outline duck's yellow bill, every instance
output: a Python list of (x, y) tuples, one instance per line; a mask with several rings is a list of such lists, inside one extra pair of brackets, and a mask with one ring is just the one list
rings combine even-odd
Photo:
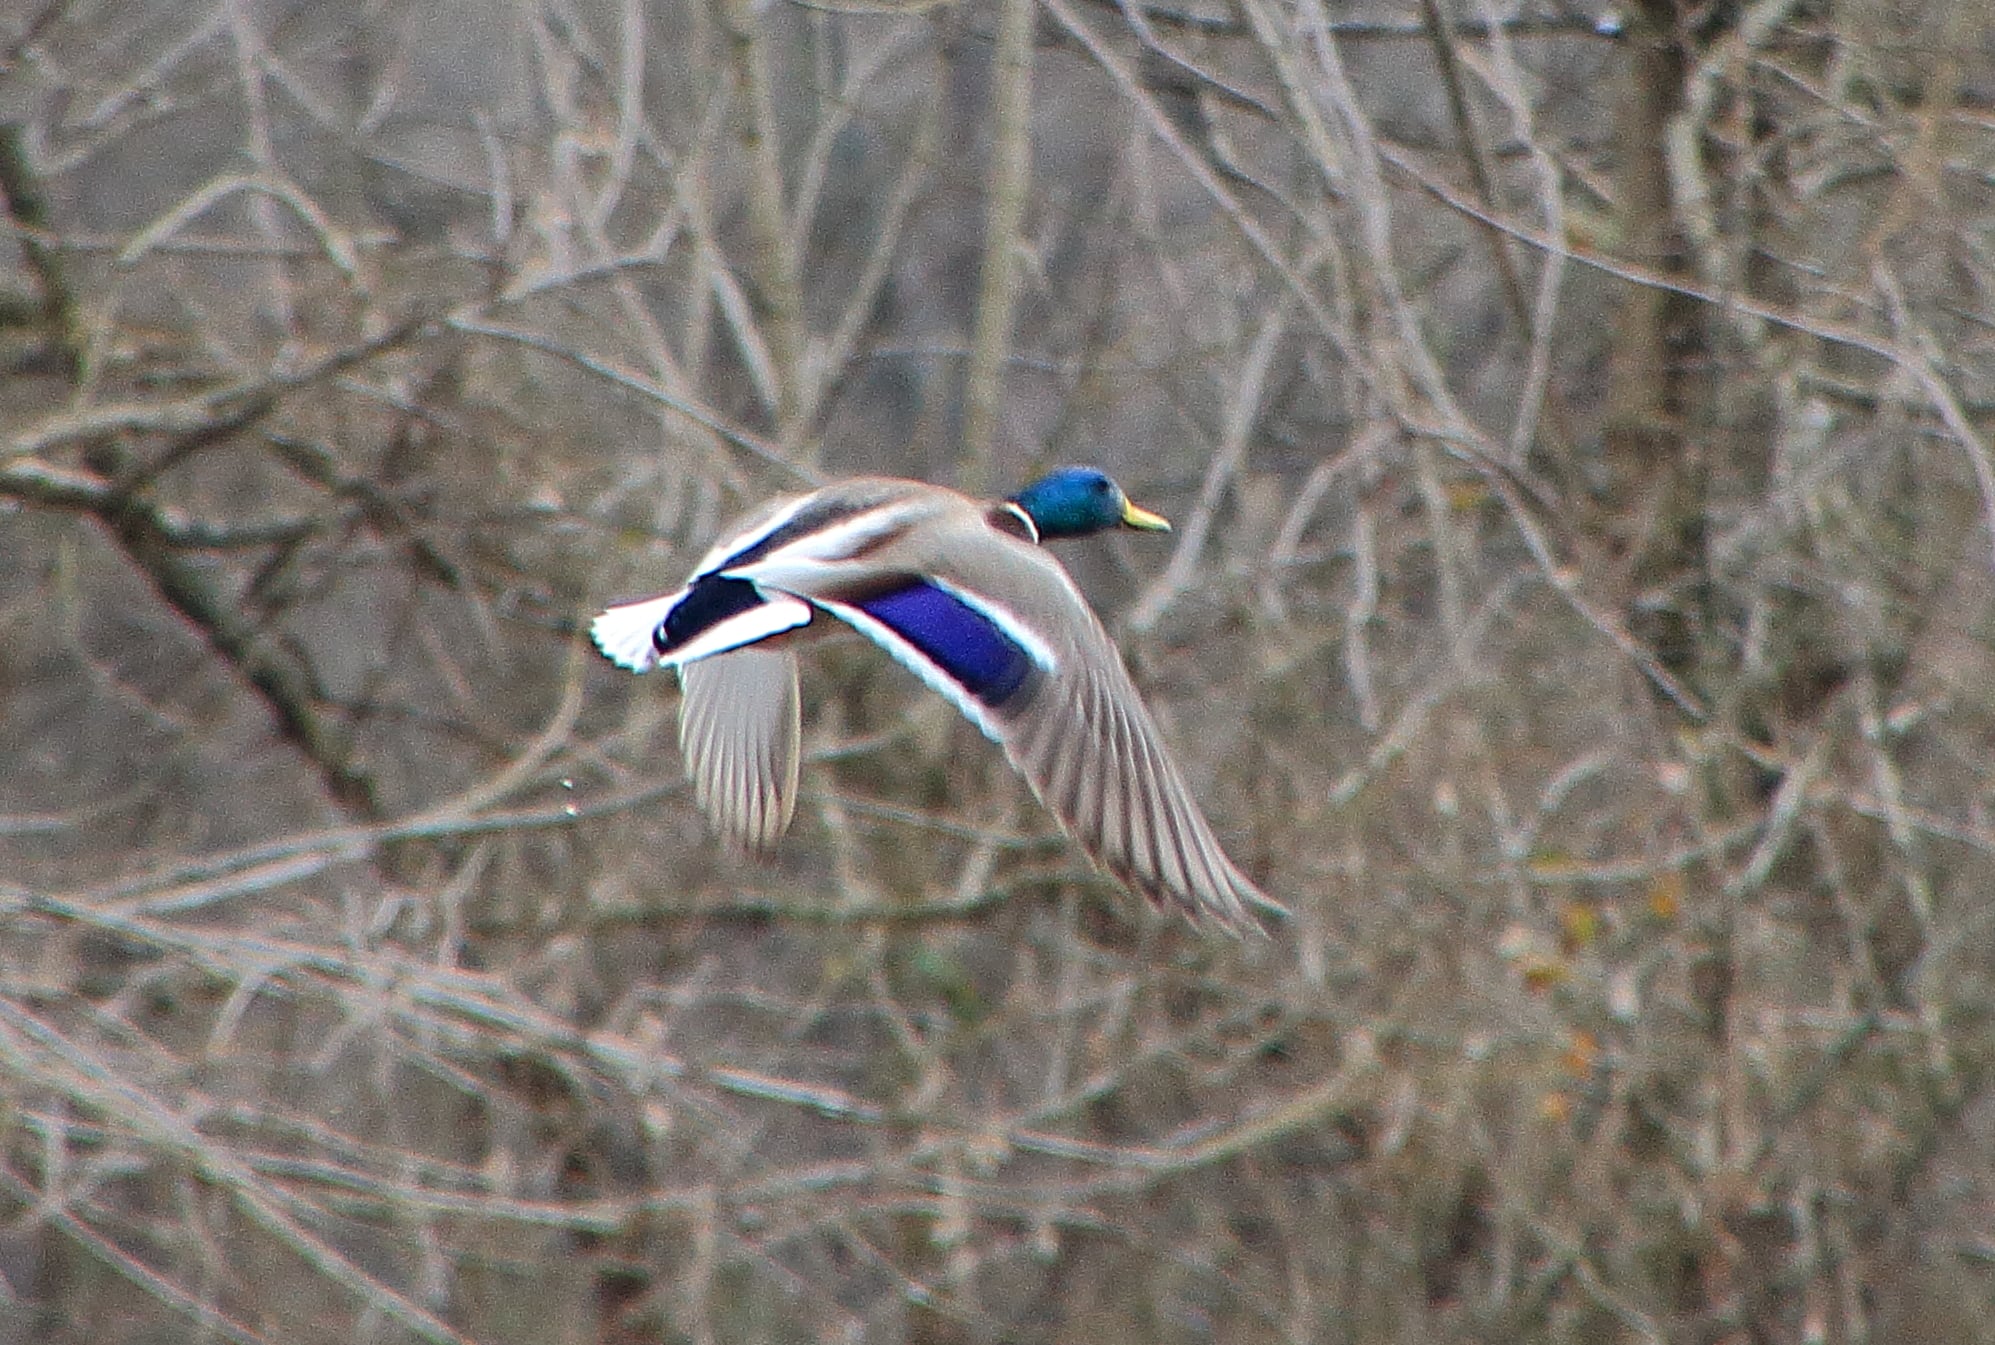
[(1168, 519), (1161, 515), (1138, 506), (1132, 501), (1125, 500), (1121, 520), (1124, 526), (1137, 530), (1167, 532), (1172, 530), (1172, 526)]

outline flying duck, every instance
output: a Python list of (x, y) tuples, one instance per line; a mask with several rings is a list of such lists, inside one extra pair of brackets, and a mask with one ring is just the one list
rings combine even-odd
[(593, 619), (591, 636), (605, 658), (635, 673), (676, 667), (683, 685), (680, 743), (699, 804), (726, 840), (747, 849), (767, 849), (787, 829), (797, 795), (801, 715), (793, 644), (811, 628), (839, 622), (871, 640), (947, 700), (1001, 747), (1038, 796), (1100, 865), (1159, 905), (1237, 933), (1260, 928), (1253, 912), (1287, 914), (1229, 860), (1194, 800), (1108, 634), (1062, 566), (1040, 543), (1118, 528), (1168, 532), (1168, 520), (1134, 504), (1110, 477), (1095, 468), (1067, 466), (993, 505), (929, 483), (865, 477), (771, 501), (733, 527), (706, 554), (683, 589), (609, 608)]

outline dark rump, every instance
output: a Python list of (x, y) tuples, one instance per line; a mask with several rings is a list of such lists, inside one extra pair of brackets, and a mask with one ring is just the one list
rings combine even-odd
[(653, 633), (653, 645), (661, 656), (668, 655), (713, 626), (763, 603), (763, 599), (752, 583), (744, 580), (709, 575), (696, 581), (684, 597), (668, 614)]

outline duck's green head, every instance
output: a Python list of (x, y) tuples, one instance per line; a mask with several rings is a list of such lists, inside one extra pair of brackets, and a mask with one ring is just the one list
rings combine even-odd
[(1111, 478), (1098, 469), (1087, 467), (1063, 467), (1051, 472), (1012, 496), (1009, 501), (1030, 518), (1041, 539), (1085, 536), (1117, 526), (1146, 531), (1170, 531), (1171, 525), (1164, 517), (1135, 505)]

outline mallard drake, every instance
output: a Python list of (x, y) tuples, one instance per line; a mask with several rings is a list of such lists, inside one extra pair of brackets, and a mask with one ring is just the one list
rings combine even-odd
[(1196, 804), (1109, 636), (1062, 566), (1038, 543), (1116, 528), (1168, 532), (1168, 520), (1134, 504), (1112, 479), (1092, 467), (1055, 470), (1009, 498), (989, 505), (942, 487), (899, 479), (863, 478), (772, 501), (726, 532), (676, 593), (607, 608), (591, 624), (592, 640), (610, 661), (634, 672), (677, 667), (683, 688), (679, 739), (698, 801), (725, 838), (745, 848), (766, 849), (786, 830), (796, 799), (800, 730), (794, 639), (832, 618), (870, 639), (951, 703), (1002, 748), (1039, 797), (1102, 866), (1161, 906), (1238, 931), (1258, 928), (1251, 910), (1285, 914), (1230, 862)]

